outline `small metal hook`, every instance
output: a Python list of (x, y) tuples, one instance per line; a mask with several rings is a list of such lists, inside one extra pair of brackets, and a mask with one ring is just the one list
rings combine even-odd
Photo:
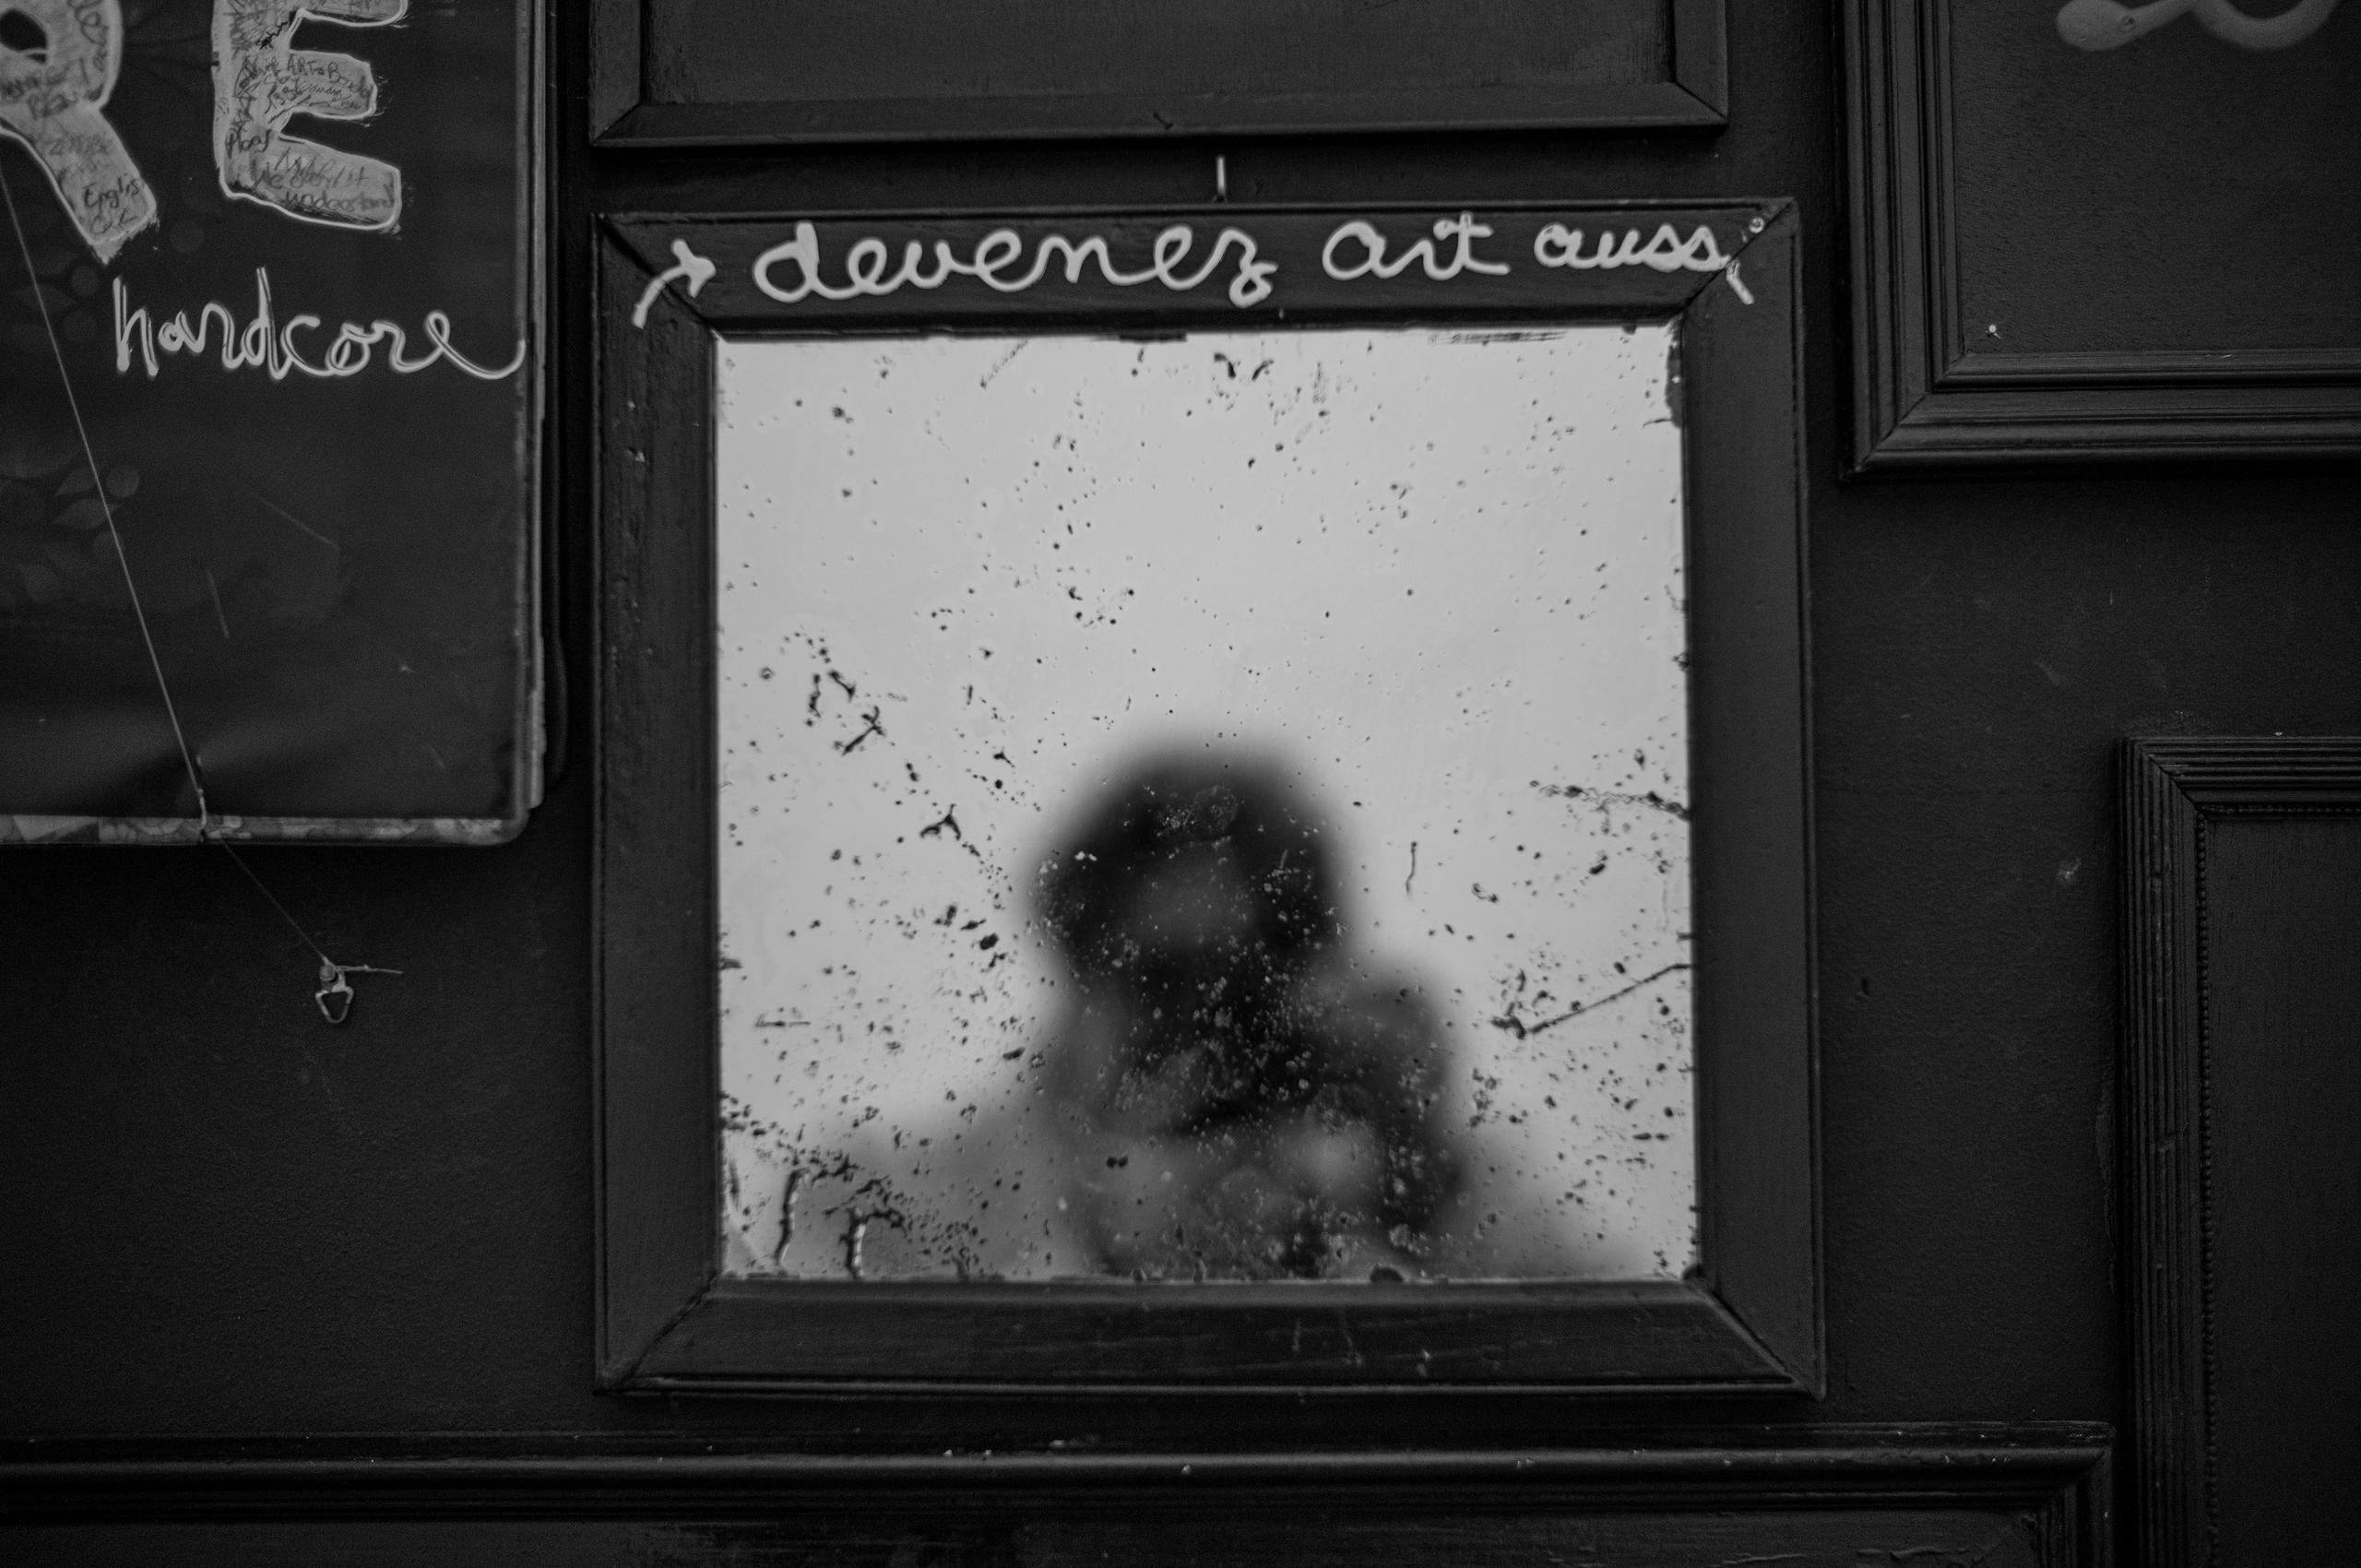
[(366, 965), (338, 965), (324, 960), (320, 968), (320, 985), (314, 998), (325, 1019), (332, 1025), (340, 1024), (349, 1015), (357, 994), (345, 977), (350, 973), (398, 975), (403, 971)]

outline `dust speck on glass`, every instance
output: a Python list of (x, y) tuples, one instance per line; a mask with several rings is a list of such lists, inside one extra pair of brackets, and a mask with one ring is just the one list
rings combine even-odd
[(728, 339), (718, 348), (718, 563), (722, 1232), (729, 1273), (807, 1278), (1465, 1279), (1678, 1277), (1695, 1256), (1681, 460), (1672, 326), (1530, 331), (1311, 330), (1135, 341), (1086, 337)]

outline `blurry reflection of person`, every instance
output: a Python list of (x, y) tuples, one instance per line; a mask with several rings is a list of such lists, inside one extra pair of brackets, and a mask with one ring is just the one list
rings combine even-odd
[(1444, 1049), (1436, 1017), (1406, 977), (1369, 974), (1347, 961), (1326, 833), (1274, 766), (1240, 754), (1204, 751), (1151, 762), (1112, 789), (1074, 836), (1039, 868), (1037, 912), (1074, 977), (1074, 997), (1051, 1035), (1038, 1086), (1062, 1169), (1062, 1218), (1098, 1271), (1154, 1278), (1388, 1277), (1419, 1273), (1440, 1207), (1458, 1186), (1460, 1159), (1447, 1125)]

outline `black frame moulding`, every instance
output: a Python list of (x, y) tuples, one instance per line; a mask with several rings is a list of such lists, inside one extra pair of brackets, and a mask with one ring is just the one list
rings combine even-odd
[(2213, 1206), (2208, 1188), (2213, 1134), (2209, 1113), (2215, 1081), (2207, 1051), (2208, 990), (2239, 979), (2208, 973), (2207, 830), (2224, 820), (2361, 814), (2361, 738), (2202, 738), (2134, 741), (2126, 745), (2122, 764), (2124, 994), (2121, 1138), (2124, 1191), (2129, 1363), (2135, 1454), (2131, 1516), (2144, 1561), (2157, 1568), (2200, 1568), (2216, 1559)]
[[(1667, 43), (1664, 78), (1642, 84), (1548, 86), (1453, 84), (1421, 89), (1346, 85), (1315, 90), (1109, 94), (1079, 80), (1072, 90), (927, 97), (920, 89), (943, 63), (912, 56), (909, 96), (769, 101), (664, 101), (651, 84), (648, 11), (665, 0), (591, 0), (590, 136), (601, 147), (746, 146), (816, 142), (1430, 130), (1449, 128), (1721, 129), (1727, 115), (1725, 0), (1664, 0)], [(1349, 81), (1358, 45), (1340, 38), (1331, 54), (1330, 78)], [(1546, 30), (1549, 8), (1538, 0), (1522, 0)]]
[(1652, 1432), (1617, 1447), (1400, 1454), (968, 1454), (886, 1457), (785, 1454), (706, 1437), (690, 1453), (649, 1443), (575, 1443), (559, 1455), (503, 1440), (437, 1437), (430, 1458), (413, 1443), (300, 1444), (46, 1442), (0, 1460), (0, 1518), (22, 1528), (31, 1561), (92, 1561), (114, 1551), (150, 1562), (159, 1524), (203, 1526), (173, 1539), (173, 1566), (421, 1558), (445, 1563), (632, 1562), (884, 1562), (894, 1556), (992, 1562), (1603, 1562), (1641, 1568), (1750, 1561), (1975, 1562), (1985, 1568), (2104, 1568), (2111, 1560), (2109, 1433), (2103, 1426), (1891, 1427), (1698, 1434)]
[[(632, 1392), (1214, 1390), (1515, 1388), (1598, 1393), (1818, 1393), (1822, 1362), (1818, 1268), (1797, 235), (1792, 206), (1770, 203), (1370, 210), (1249, 209), (853, 217), (609, 216), (598, 242), (599, 627), (599, 1250), (598, 1384)], [(1298, 1284), (886, 1283), (730, 1278), (721, 1275), (716, 881), (714, 362), (718, 335), (931, 331), (1182, 331), (1359, 325), (1482, 327), (1671, 319), (1678, 323), (1688, 561), (1701, 1265), (1684, 1280), (1612, 1283)], [(1474, 225), (1476, 254), (1510, 267), (1503, 276), (1426, 267), (1349, 277), (1364, 247), (1347, 239), (1327, 268), (1323, 246), (1358, 222), (1399, 250), (1447, 225)], [(907, 249), (971, 259), (1004, 232), (1005, 284), (1050, 253), (1037, 286), (1002, 292), (963, 275), (931, 291), (888, 287)], [(782, 301), (756, 287), (759, 258), (780, 246), (810, 249), (831, 292)], [(1179, 231), (1193, 246), (1163, 287), (1118, 286), (1086, 262), (1097, 237), (1119, 271), (1141, 267)], [(781, 260), (765, 276), (790, 296), (808, 275)], [(1563, 266), (1570, 230), (1585, 262)]]
[(1968, 354), (1956, 247), (1954, 124), (1962, 110), (1952, 95), (1950, 18), (1955, 0), (1845, 0), (1845, 14), (1851, 217), (1851, 472), (1882, 474), (1976, 466), (2182, 459), (2332, 457), (2361, 455), (2361, 355), (2350, 350), (2225, 350), (2202, 352), (2106, 351)]

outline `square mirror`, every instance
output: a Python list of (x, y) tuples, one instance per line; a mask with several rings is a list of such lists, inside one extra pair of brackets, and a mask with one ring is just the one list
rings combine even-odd
[(716, 545), (723, 1231), (730, 1274), (802, 1278), (1211, 1279), (1679, 1278), (1695, 1257), (1685, 603), (1675, 329), (1663, 322), (1556, 328), (729, 339), (717, 350)]
[(838, 216), (659, 215), (607, 219), (599, 264), (600, 1386), (648, 1394), (910, 1392), (1004, 1402), (1121, 1388), (1161, 1399), (1324, 1388), (1794, 1393), (1820, 1379), (1796, 222), (1781, 205)]

